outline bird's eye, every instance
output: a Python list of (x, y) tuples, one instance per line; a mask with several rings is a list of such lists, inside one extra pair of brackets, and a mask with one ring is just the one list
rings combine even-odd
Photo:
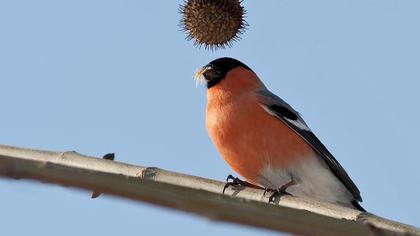
[(220, 71), (211, 67), (210, 67), (206, 69), (203, 73), (204, 78), (208, 81), (210, 81), (218, 77), (219, 75), (220, 77)]

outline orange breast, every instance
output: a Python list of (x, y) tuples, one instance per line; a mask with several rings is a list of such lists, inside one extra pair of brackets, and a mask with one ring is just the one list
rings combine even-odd
[(210, 136), (214, 144), (225, 160), (234, 170), (250, 182), (256, 184), (264, 167), (268, 165), (275, 168), (285, 168), (289, 165), (303, 158), (310, 156), (313, 152), (312, 148), (292, 130), (281, 121), (264, 110), (257, 101), (257, 97), (252, 92), (237, 94), (228, 94), (221, 90), (219, 91), (214, 90), (208, 93), (208, 102), (206, 118), (206, 125)]

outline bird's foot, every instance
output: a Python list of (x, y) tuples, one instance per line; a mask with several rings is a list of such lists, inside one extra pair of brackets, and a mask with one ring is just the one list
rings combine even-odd
[(285, 184), (279, 188), (278, 189), (274, 189), (266, 188), (264, 191), (263, 195), (264, 197), (267, 192), (270, 192), (271, 194), (269, 197), (268, 203), (274, 202), (277, 196), (286, 195), (292, 195), (286, 191), (288, 187), (289, 187), (296, 184), (292, 178), (292, 180)]
[(287, 195), (291, 195), (291, 194), (284, 190), (281, 190), (281, 188), (277, 189), (268, 189), (268, 188), (264, 190), (264, 197), (266, 193), (269, 192), (271, 193), (268, 199), (268, 203), (274, 202), (274, 201), (278, 196)]
[[(226, 182), (223, 189), (222, 193), (224, 194), (226, 189), (230, 186), (241, 186), (254, 187), (258, 187), (250, 183), (239, 179), (239, 178), (231, 176), (233, 175), (228, 175), (226, 179)], [(230, 181), (232, 182), (229, 182)]]

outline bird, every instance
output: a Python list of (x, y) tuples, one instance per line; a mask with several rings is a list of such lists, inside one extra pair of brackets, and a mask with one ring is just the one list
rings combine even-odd
[(244, 181), (229, 175), (228, 180), (233, 179), (236, 184), (248, 184), (259, 187), (274, 193), (270, 198), (269, 203), (275, 194), (287, 193), (293, 196), (314, 199), (356, 209), (360, 211), (365, 211), (363, 207), (358, 203), (362, 201), (359, 189), (336, 159), (315, 135), (308, 126), (300, 114), (281, 98), (270, 92), (254, 71), (248, 66), (236, 59), (227, 57), (222, 57), (212, 61), (196, 72), (196, 79), (205, 83), (207, 88), (206, 127), (210, 138), (218, 151), (226, 162), (234, 171), (245, 179)]

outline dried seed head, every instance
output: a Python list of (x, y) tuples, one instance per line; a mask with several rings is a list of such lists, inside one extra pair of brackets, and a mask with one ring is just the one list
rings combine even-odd
[(242, 34), (248, 25), (244, 18), (246, 12), (242, 6), (241, 7), (242, 0), (186, 0), (182, 6), (180, 6), (180, 12), (183, 16), (181, 22), (181, 27), (187, 34), (187, 40), (195, 39), (194, 45), (201, 47), (203, 44), (206, 49), (212, 49), (224, 48), (227, 46), (232, 46), (232, 42), (240, 39), (239, 35)]

